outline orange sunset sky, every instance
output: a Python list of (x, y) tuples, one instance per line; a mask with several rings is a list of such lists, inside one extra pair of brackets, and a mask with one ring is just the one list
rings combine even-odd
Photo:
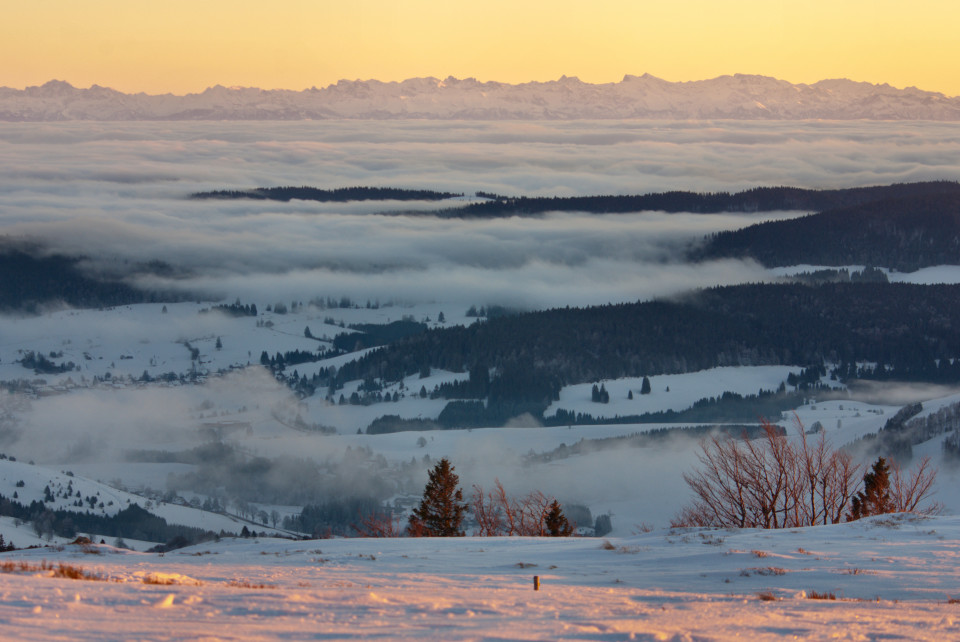
[(763, 74), (802, 84), (838, 77), (960, 95), (960, 4), (954, 0), (793, 0), (674, 0), (654, 3), (643, 0), (552, 1), (494, 0), (455, 3), (449, 0), (201, 0), (34, 0), (7, 4), (0, 25), (0, 86), (21, 88), (59, 78), (82, 88), (95, 83), (128, 92), (177, 93), (197, 92), (215, 84), (296, 89), (323, 87), (342, 78), (396, 80), (421, 76), (456, 76), (515, 83), (570, 75), (594, 83), (618, 81), (626, 74), (651, 74), (672, 81), (698, 80), (733, 73)]

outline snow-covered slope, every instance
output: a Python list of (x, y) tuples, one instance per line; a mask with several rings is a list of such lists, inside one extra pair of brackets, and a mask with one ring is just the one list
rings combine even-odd
[(80, 90), (61, 80), (21, 90), (0, 87), (0, 121), (125, 120), (290, 120), (344, 118), (384, 119), (409, 118), (442, 119), (597, 119), (620, 118), (707, 119), (799, 119), (960, 120), (960, 98), (912, 88), (903, 89), (843, 79), (826, 80), (811, 84), (795, 84), (765, 76), (735, 74), (702, 81), (670, 82), (648, 75), (626, 76), (618, 83), (590, 84), (566, 75), (555, 81), (512, 84), (464, 79), (414, 78), (395, 83), (375, 80), (343, 80), (324, 88), (298, 91), (214, 86), (199, 94), (171, 95), (126, 94), (96, 85)]
[[(0, 554), (11, 572), (0, 573), (0, 615), (6, 639), (128, 640), (153, 639), (496, 640), (667, 640), (878, 639), (949, 640), (960, 636), (955, 595), (960, 577), (957, 564), (960, 517), (923, 519), (907, 515), (891, 515), (842, 525), (778, 531), (664, 530), (604, 541), (593, 538), (525, 538), (349, 539), (300, 542), (269, 540), (222, 540), (157, 556), (98, 546), (72, 546)], [(110, 581), (86, 581), (54, 576), (58, 564)], [(533, 576), (541, 578), (540, 591), (533, 591)]]

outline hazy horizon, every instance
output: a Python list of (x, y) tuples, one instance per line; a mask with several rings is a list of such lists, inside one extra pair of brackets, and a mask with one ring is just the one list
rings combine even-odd
[(474, 77), (512, 83), (575, 76), (590, 82), (612, 82), (635, 69), (677, 82), (734, 72), (760, 74), (806, 83), (825, 78), (848, 78), (903, 87), (919, 87), (953, 96), (960, 94), (960, 74), (955, 73), (960, 44), (953, 31), (960, 20), (960, 6), (944, 0), (922, 0), (910, 4), (812, 1), (799, 5), (742, 0), (723, 3), (695, 0), (660, 5), (614, 0), (585, 4), (576, 0), (532, 0), (522, 3), (494, 0), (479, 4), (418, 0), (402, 3), (380, 0), (341, 4), (280, 0), (268, 5), (250, 0), (170, 1), (161, 5), (103, 0), (91, 3), (52, 0), (10, 8), (0, 29), (0, 59), (11, 62), (0, 71), (0, 85), (28, 87), (60, 76), (80, 85), (100, 84), (128, 92), (189, 93), (220, 83), (226, 86), (289, 87), (324, 86), (342, 78)]
[(916, 89), (926, 92), (943, 94), (947, 98), (960, 97), (960, 90), (953, 94), (932, 88), (906, 84), (896, 85), (884, 80), (871, 81), (853, 77), (830, 76), (804, 81), (797, 81), (776, 75), (754, 73), (733, 70), (716, 75), (690, 78), (668, 78), (644, 71), (636, 73), (625, 72), (617, 78), (605, 80), (585, 80), (574, 74), (561, 74), (549, 77), (539, 77), (513, 81), (506, 81), (496, 77), (459, 76), (450, 74), (385, 77), (343, 77), (327, 81), (320, 85), (315, 83), (295, 86), (268, 86), (227, 84), (216, 80), (201, 88), (178, 92), (172, 89), (159, 89), (152, 91), (128, 91), (100, 82), (95, 79), (84, 84), (73, 83), (68, 77), (53, 77), (35, 82), (0, 86), (0, 89), (11, 89), (21, 91), (33, 88), (38, 88), (51, 83), (65, 83), (76, 89), (106, 88), (129, 95), (144, 93), (149, 96), (183, 96), (200, 94), (218, 87), (267, 91), (281, 91), (300, 92), (329, 89), (341, 83), (376, 82), (387, 84), (400, 84), (408, 81), (423, 80), (452, 80), (517, 86), (555, 83), (567, 79), (577, 80), (586, 85), (598, 86), (618, 84), (629, 78), (650, 77), (673, 84), (696, 84), (728, 77), (757, 77), (768, 78), (800, 86), (812, 86), (820, 83), (834, 81), (845, 81), (868, 84), (877, 87), (889, 86), (898, 90)]

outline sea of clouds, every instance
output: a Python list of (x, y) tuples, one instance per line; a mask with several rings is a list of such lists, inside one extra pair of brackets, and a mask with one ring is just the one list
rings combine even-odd
[[(684, 247), (712, 232), (797, 213), (770, 213), (759, 216), (645, 213), (603, 216), (569, 213), (534, 218), (469, 221), (397, 214), (409, 209), (433, 210), (437, 203), (334, 203), (188, 200), (195, 191), (295, 184), (331, 188), (359, 185), (445, 190), (471, 195), (479, 190), (509, 195), (560, 195), (630, 194), (673, 190), (734, 191), (762, 185), (834, 188), (934, 179), (956, 180), (960, 174), (960, 130), (950, 124), (915, 122), (744, 122), (582, 121), (568, 122), (302, 121), (298, 122), (83, 123), (0, 123), (0, 227), (4, 236), (42, 241), (51, 250), (84, 254), (93, 266), (114, 270), (156, 259), (172, 264), (180, 278), (147, 284), (248, 300), (349, 295), (358, 299), (451, 300), (535, 307), (595, 304), (662, 296), (692, 288), (768, 278), (757, 265), (736, 260), (691, 266), (680, 257)], [(387, 209), (393, 216), (370, 216)]]

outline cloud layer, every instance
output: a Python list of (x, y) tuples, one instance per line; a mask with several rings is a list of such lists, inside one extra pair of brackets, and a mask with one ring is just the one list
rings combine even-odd
[(678, 262), (676, 249), (713, 231), (744, 226), (758, 217), (646, 213), (614, 216), (552, 215), (542, 219), (461, 221), (405, 216), (370, 216), (379, 210), (435, 209), (436, 204), (374, 203), (325, 204), (187, 200), (193, 191), (280, 185), (311, 185), (323, 188), (364, 185), (535, 195), (576, 195), (676, 190), (734, 191), (763, 184), (826, 188), (960, 177), (960, 134), (954, 126), (931, 123), (829, 122), (431, 122), (328, 121), (288, 123), (92, 123), (0, 124), (0, 224), (4, 235), (41, 239), (54, 248), (87, 255), (91, 261), (114, 267), (156, 258), (191, 273), (190, 280), (159, 284), (254, 300), (346, 294), (360, 298), (449, 299), (541, 306), (593, 304), (662, 295), (693, 287), (761, 279), (764, 275), (754, 264), (735, 262), (693, 266)]

